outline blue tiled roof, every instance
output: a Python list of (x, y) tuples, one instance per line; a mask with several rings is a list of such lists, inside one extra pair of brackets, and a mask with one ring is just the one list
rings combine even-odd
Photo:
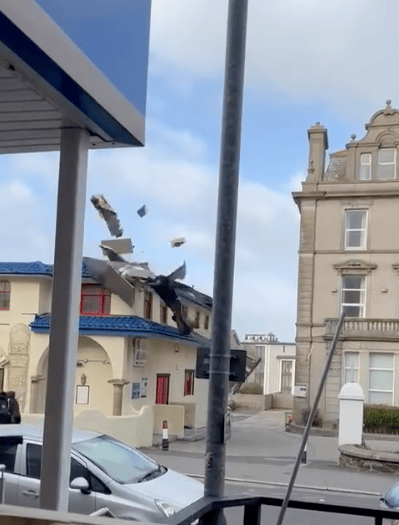
[[(206, 339), (196, 334), (185, 336), (178, 334), (177, 329), (173, 327), (163, 325), (135, 316), (105, 316), (101, 317), (93, 316), (80, 316), (79, 325), (79, 333), (83, 335), (102, 335), (127, 336), (149, 338), (171, 339), (193, 345), (202, 345), (207, 343)], [(36, 315), (34, 320), (30, 325), (33, 332), (40, 333), (48, 333), (51, 319), (49, 314)]]
[[(0, 274), (25, 275), (44, 275), (53, 276), (53, 265), (43, 263), (40, 261), (33, 262), (0, 262)], [(91, 276), (83, 262), (82, 269), (82, 278), (90, 278)]]
[(33, 262), (0, 262), (0, 274), (13, 274), (36, 275), (52, 275), (52, 266), (43, 263), (39, 261)]

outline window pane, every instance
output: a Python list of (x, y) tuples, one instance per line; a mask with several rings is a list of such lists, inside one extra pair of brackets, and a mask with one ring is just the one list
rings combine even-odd
[(363, 231), (348, 231), (347, 234), (347, 240), (346, 244), (349, 248), (350, 247), (358, 248), (363, 246)]
[(104, 303), (103, 309), (101, 313), (104, 314), (110, 314), (111, 298), (111, 296), (107, 294), (108, 295), (104, 295), (103, 299), (104, 301), (103, 305)]
[(395, 150), (393, 149), (380, 149), (379, 152), (378, 160), (379, 164), (389, 163), (393, 163), (395, 160)]
[(362, 180), (367, 180), (371, 179), (371, 166), (369, 165), (362, 165), (360, 168), (359, 175), (359, 179)]
[(0, 281), (0, 292), (10, 292), (10, 282), (8, 281)]
[(346, 369), (345, 372), (344, 377), (345, 375), (344, 380), (345, 383), (352, 382), (358, 382), (358, 370), (356, 369)]
[(85, 479), (90, 483), (90, 473), (83, 465), (73, 458), (71, 458), (70, 482), (75, 479), (79, 477), (83, 477)]
[(391, 405), (392, 403), (392, 393), (376, 392), (369, 392), (369, 403), (372, 404), (386, 404)]
[(353, 366), (356, 368), (358, 367), (358, 353), (352, 352), (350, 352), (345, 354), (345, 367), (348, 368), (349, 368)]
[(353, 276), (344, 276), (343, 281), (343, 288), (348, 289), (355, 289), (359, 290), (360, 288), (364, 288), (364, 278), (360, 276), (355, 276), (351, 275)]
[(373, 390), (393, 390), (393, 372), (391, 371), (369, 370), (369, 388)]
[(343, 310), (345, 313), (347, 317), (362, 317), (360, 310), (360, 308), (356, 306), (349, 306), (345, 305), (344, 307), (343, 305)]
[(8, 293), (0, 293), (0, 309), (7, 310), (9, 309), (10, 299), (10, 297)]
[(41, 446), (32, 444), (27, 444), (27, 455), (26, 459), (27, 463), (27, 476), (37, 479), (40, 479), (41, 463)]
[(377, 178), (380, 179), (394, 179), (395, 177), (395, 166), (393, 165), (387, 164), (389, 165), (379, 165), (378, 167), (377, 174)]
[(14, 470), (15, 458), (17, 450), (17, 445), (4, 444), (0, 444), (0, 464), (4, 464), (6, 468), (6, 472), (13, 472)]
[(361, 157), (361, 163), (362, 165), (366, 165), (371, 164), (371, 154), (362, 154)]
[(372, 353), (371, 355), (370, 353), (370, 368), (382, 368), (393, 369), (393, 354), (376, 353)]
[(101, 309), (101, 300), (100, 296), (83, 296), (82, 299), (82, 312), (89, 313), (95, 313), (100, 311)]
[(360, 304), (361, 300), (361, 292), (358, 290), (344, 290), (343, 295), (343, 303)]
[(347, 210), (347, 220), (348, 228), (351, 229), (364, 229), (365, 227), (366, 212), (363, 210)]

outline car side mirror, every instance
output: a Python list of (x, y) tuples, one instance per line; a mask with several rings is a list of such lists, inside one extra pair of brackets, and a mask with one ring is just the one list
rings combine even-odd
[(86, 478), (80, 477), (76, 477), (78, 478), (73, 479), (70, 484), (70, 488), (79, 490), (83, 493), (88, 494), (89, 492), (89, 483)]

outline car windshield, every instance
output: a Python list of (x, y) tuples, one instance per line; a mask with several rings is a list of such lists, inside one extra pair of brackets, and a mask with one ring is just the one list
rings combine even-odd
[(120, 483), (131, 483), (138, 482), (152, 472), (157, 471), (159, 466), (156, 462), (140, 453), (136, 450), (123, 443), (105, 435), (72, 444), (74, 449), (91, 461), (107, 474), (114, 480)]

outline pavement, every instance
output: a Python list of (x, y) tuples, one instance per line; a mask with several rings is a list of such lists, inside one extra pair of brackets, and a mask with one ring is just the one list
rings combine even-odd
[[(284, 486), (289, 482), (293, 467), (301, 442), (301, 435), (285, 432), (285, 410), (268, 410), (256, 413), (248, 411), (233, 411), (232, 416), (232, 433), (226, 448), (226, 481), (253, 486), (259, 485)], [(310, 435), (307, 449), (307, 463), (300, 466), (295, 485), (299, 488), (315, 489), (335, 492), (377, 495), (386, 490), (399, 480), (394, 475), (375, 472), (362, 472), (341, 468), (338, 462), (338, 438)], [(169, 451), (164, 451), (157, 446), (144, 450), (159, 462), (171, 468), (199, 478), (203, 477), (205, 470), (205, 446), (207, 442), (203, 439), (198, 441), (174, 441), (169, 444)], [(399, 436), (397, 439), (366, 436), (366, 444), (370, 447), (380, 450), (399, 451)]]

